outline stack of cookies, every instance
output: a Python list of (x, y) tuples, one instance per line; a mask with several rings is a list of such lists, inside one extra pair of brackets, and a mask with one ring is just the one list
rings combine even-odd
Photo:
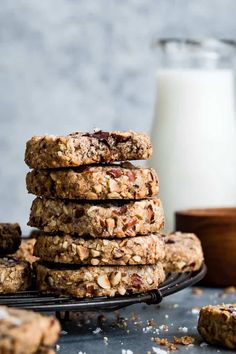
[(150, 168), (139, 168), (132, 165), (128, 160), (147, 160), (151, 155), (152, 149), (149, 137), (144, 134), (132, 132), (108, 132), (96, 131), (92, 133), (76, 133), (66, 136), (42, 136), (34, 137), (27, 142), (25, 160), (28, 166), (33, 169), (27, 176), (27, 190), (38, 197), (33, 201), (28, 225), (41, 229), (42, 233), (38, 236), (33, 254), (41, 259), (36, 265), (37, 287), (44, 292), (71, 295), (77, 297), (110, 296), (148, 291), (157, 288), (165, 277), (162, 262), (165, 255), (165, 246), (163, 238), (158, 233), (164, 226), (164, 217), (161, 202), (156, 197), (159, 187), (155, 171)]
[(8, 223), (0, 223), (0, 288), (0, 293), (14, 293), (21, 290), (26, 290), (31, 284), (31, 271), (29, 263), (23, 260), (19, 260), (15, 257), (9, 256), (18, 250), (21, 242), (21, 230), (19, 224), (15, 223), (14, 224)]

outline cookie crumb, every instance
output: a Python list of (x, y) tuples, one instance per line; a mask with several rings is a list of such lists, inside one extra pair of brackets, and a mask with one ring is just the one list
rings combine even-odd
[(128, 328), (128, 324), (127, 319), (119, 316), (117, 316), (116, 323), (116, 325), (118, 328), (126, 330)]
[(171, 342), (168, 346), (168, 351), (174, 352), (179, 349), (172, 343)]
[(140, 321), (140, 317), (135, 313), (132, 313), (130, 317), (130, 320), (134, 322), (139, 322)]
[(153, 319), (149, 319), (151, 320), (147, 320), (147, 325), (149, 326), (156, 327), (157, 326), (155, 320)]
[(194, 338), (190, 336), (184, 336), (178, 337), (174, 336), (173, 338), (174, 342), (174, 344), (189, 345), (194, 343)]
[(136, 326), (141, 326), (143, 322), (137, 314), (133, 313), (132, 314), (130, 318), (130, 321), (133, 321), (133, 324)]
[(176, 351), (178, 349), (173, 343), (169, 343), (168, 348), (169, 351)]
[(224, 288), (224, 293), (227, 294), (234, 294), (236, 291), (236, 287), (232, 286)]
[(169, 343), (168, 339), (166, 338), (154, 337), (153, 340), (156, 344), (163, 346), (167, 346)]
[(175, 343), (169, 342), (170, 341), (166, 338), (155, 337), (150, 339), (155, 342), (157, 344), (161, 346), (166, 346), (169, 351), (176, 351), (177, 349), (177, 347), (173, 344)]
[(192, 295), (202, 295), (203, 294), (203, 290), (202, 289), (197, 287), (193, 287), (192, 290)]
[(167, 325), (163, 324), (164, 325), (160, 325), (159, 328), (161, 331), (166, 331), (166, 333), (169, 329), (169, 327)]

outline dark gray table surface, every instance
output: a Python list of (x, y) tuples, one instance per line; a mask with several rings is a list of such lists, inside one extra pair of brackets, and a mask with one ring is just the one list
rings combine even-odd
[[(178, 349), (177, 353), (227, 353), (232, 352), (219, 347), (206, 345), (198, 334), (196, 327), (198, 318), (198, 308), (206, 304), (236, 303), (236, 293), (232, 294), (225, 294), (222, 289), (215, 289), (203, 288), (203, 295), (193, 295), (191, 289), (186, 289), (178, 293), (165, 298), (159, 306), (155, 305), (134, 305), (121, 310), (117, 313), (103, 313), (75, 314), (71, 321), (65, 323), (57, 349), (58, 354), (103, 354), (146, 354), (147, 352), (154, 353), (163, 353), (159, 350), (166, 350), (166, 347), (160, 346), (154, 343), (151, 338), (156, 337), (167, 338), (171, 341), (174, 336), (181, 336), (188, 335), (194, 337), (195, 341), (193, 346), (187, 346), (177, 345)], [(168, 330), (166, 331), (163, 325), (168, 325)], [(151, 319), (152, 326), (148, 326)]]

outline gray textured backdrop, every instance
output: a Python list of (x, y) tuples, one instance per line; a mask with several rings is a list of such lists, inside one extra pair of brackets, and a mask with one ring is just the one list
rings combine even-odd
[(235, 20), (236, 0), (106, 0), (1, 0), (0, 14), (0, 145), (1, 156), (0, 179), (0, 220), (5, 221), (19, 221), (26, 233), (26, 223), (32, 198), (26, 194), (24, 178), (26, 171), (23, 160), (25, 141), (33, 135), (47, 133), (56, 134), (80, 130), (89, 130), (96, 126), (105, 129), (125, 129), (150, 130), (154, 102), (156, 57), (149, 44), (158, 36), (211, 36), (236, 38), (236, 24)]

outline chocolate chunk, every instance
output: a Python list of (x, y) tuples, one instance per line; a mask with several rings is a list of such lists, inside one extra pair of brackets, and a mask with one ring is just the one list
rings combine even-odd
[(129, 140), (129, 137), (119, 134), (115, 133), (111, 133), (111, 136), (118, 142), (125, 142)]
[(147, 209), (148, 209), (150, 220), (151, 225), (153, 222), (154, 224), (155, 218), (155, 216), (152, 205), (149, 205)]
[(113, 168), (115, 169), (112, 169), (106, 172), (106, 174), (112, 176), (114, 178), (119, 178), (122, 174), (122, 173), (121, 169), (115, 168), (117, 169)]
[(127, 208), (128, 209), (126, 205), (123, 205), (120, 210), (121, 214), (125, 214), (127, 212)]
[(166, 242), (164, 243), (169, 244), (173, 244), (176, 242), (174, 240), (168, 239), (164, 241)]
[(76, 209), (74, 215), (75, 218), (78, 219), (84, 215), (84, 211), (81, 207), (81, 209)]
[(101, 130), (100, 130), (98, 131), (97, 131), (93, 133), (87, 133), (83, 134), (83, 136), (92, 137), (90, 138), (95, 138), (109, 147), (110, 147), (108, 141), (109, 136), (110, 134), (109, 132), (105, 132)]

